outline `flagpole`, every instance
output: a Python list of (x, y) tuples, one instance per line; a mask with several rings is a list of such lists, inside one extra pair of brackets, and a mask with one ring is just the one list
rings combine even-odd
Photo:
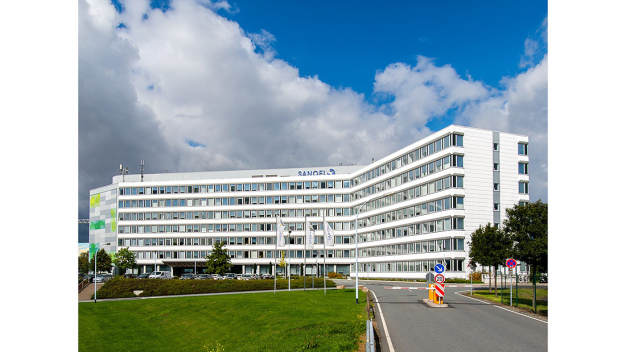
[(277, 230), (277, 234), (275, 242), (275, 251), (274, 258), (275, 256), (274, 274), (274, 294), (276, 294), (276, 274), (276, 257), (277, 249), (278, 237), (278, 233), (279, 229), (278, 228), (279, 224), (278, 221), (278, 217), (277, 219), (277, 224), (276, 222)]
[(327, 224), (325, 218), (325, 213), (323, 219), (324, 225), (323, 223), (324, 229), (323, 233), (324, 239), (324, 279), (323, 277), (324, 285), (324, 292), (326, 296), (326, 257), (327, 255), (326, 248), (325, 244), (327, 240), (326, 237), (327, 237), (326, 233), (327, 229), (326, 228)]
[(288, 233), (288, 238), (289, 242), (288, 249), (289, 254), (288, 263), (288, 287), (289, 291), (291, 291), (290, 286), (291, 281), (290, 278), (290, 264), (291, 260), (290, 243), (290, 238), (291, 230), (289, 230)]
[(309, 228), (310, 225), (309, 224), (306, 215), (305, 218), (305, 235), (304, 240), (305, 244), (304, 255), (304, 266), (303, 270), (304, 278), (304, 291), (306, 291), (306, 250), (308, 237), (310, 229)]

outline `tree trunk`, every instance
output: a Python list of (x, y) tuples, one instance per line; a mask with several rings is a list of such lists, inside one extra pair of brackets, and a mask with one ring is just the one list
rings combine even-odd
[(537, 266), (533, 265), (531, 270), (533, 277), (533, 310), (537, 315)]
[(498, 267), (496, 266), (494, 266), (494, 279), (495, 283), (494, 284), (495, 295), (496, 299), (498, 297), (497, 286), (498, 279), (497, 278), (497, 271)]
[(492, 277), (491, 273), (492, 275), (491, 270), (491, 266), (489, 266), (489, 293), (491, 293), (491, 275)]

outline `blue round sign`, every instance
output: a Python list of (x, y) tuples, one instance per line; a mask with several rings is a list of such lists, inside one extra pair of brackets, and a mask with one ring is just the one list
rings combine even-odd
[(438, 265), (435, 265), (435, 272), (439, 274), (443, 273), (445, 270), (445, 269), (444, 265), (440, 264), (436, 264)]

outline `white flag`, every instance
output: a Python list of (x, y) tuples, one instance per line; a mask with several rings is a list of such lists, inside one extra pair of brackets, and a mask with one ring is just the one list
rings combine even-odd
[(307, 218), (305, 221), (305, 248), (307, 249), (311, 249), (313, 248), (314, 240), (314, 231), (312, 226), (309, 222)]
[(277, 223), (276, 227), (277, 239), (278, 247), (284, 247), (285, 245), (285, 241), (284, 232), (285, 226), (282, 220), (278, 216), (277, 218)]
[(328, 246), (334, 246), (334, 231), (326, 221), (324, 218), (324, 225), (323, 223), (324, 229), (324, 237), (325, 245)]

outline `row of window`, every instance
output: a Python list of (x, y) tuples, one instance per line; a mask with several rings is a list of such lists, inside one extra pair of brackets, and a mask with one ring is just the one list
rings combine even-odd
[(453, 145), (463, 147), (463, 136), (459, 134), (454, 134), (452, 135), (448, 135), (428, 144), (415, 149), (401, 156), (396, 159), (378, 167), (356, 177), (352, 181), (352, 185), (355, 186), (390, 172), (405, 165), (409, 164), (418, 160), (447, 148)]
[(381, 224), (392, 221), (443, 211), (451, 209), (464, 209), (464, 197), (448, 197), (444, 198), (427, 202), (406, 208), (388, 212), (364, 218), (359, 220), (359, 228)]
[[(263, 232), (276, 231), (276, 223), (260, 224), (247, 224), (209, 224), (187, 225), (158, 225), (136, 226), (118, 226), (118, 234), (151, 233), (202, 233), (225, 232)], [(423, 222), (410, 225), (408, 231), (413, 231), (413, 234), (427, 233), (454, 230), (459, 230), (464, 229), (464, 218), (459, 218), (455, 217)], [(336, 230), (354, 230), (354, 222), (329, 222), (329, 225)], [(302, 222), (294, 223), (285, 222), (286, 228), (290, 231), (304, 231), (304, 225)], [(313, 230), (322, 230), (322, 222), (312, 222)]]
[(192, 185), (180, 186), (165, 186), (143, 187), (135, 187), (119, 188), (119, 195), (147, 195), (164, 194), (209, 193), (255, 191), (290, 190), (313, 189), (333, 189), (350, 188), (350, 181), (305, 181), (301, 182), (263, 183), (227, 184)]
[(316, 203), (335, 203), (348, 202), (350, 197), (348, 194), (342, 195), (304, 195), (282, 196), (254, 197), (206, 198), (184, 199), (157, 199), (135, 200), (120, 200), (118, 203), (118, 208), (166, 207), (203, 206), (226, 206), (241, 205), (274, 204), (293, 204)]
[(413, 169), (395, 177), (390, 178), (371, 186), (365, 188), (352, 194), (353, 195), (352, 200), (359, 199), (400, 185), (431, 174), (453, 167), (463, 167), (463, 155), (452, 155), (443, 158)]
[(182, 220), (227, 219), (269, 218), (281, 217), (283, 218), (292, 217), (327, 216), (331, 217), (338, 216), (350, 216), (350, 208), (330, 208), (328, 209), (277, 209), (259, 210), (215, 211), (171, 212), (119, 213), (119, 220), (137, 220), (141, 221), (146, 220)]
[(448, 176), (431, 182), (416, 186), (416, 187), (399, 192), (393, 195), (379, 198), (366, 203), (363, 207), (363, 212), (374, 210), (383, 207), (422, 196), (435, 193), (450, 188), (463, 188), (463, 176)]
[(435, 252), (440, 252), (453, 250), (457, 250), (461, 251), (464, 250), (464, 239), (460, 238), (448, 239), (424, 241), (419, 242), (391, 245), (381, 246), (359, 249), (359, 258), (372, 257), (411, 254)]
[[(121, 200), (118, 203), (118, 208), (173, 207), (186, 206), (211, 206), (234, 205), (289, 204), (325, 203), (332, 202), (338, 203), (349, 201), (349, 195), (303, 195), (281, 196), (255, 197), (211, 198), (183, 199)], [(409, 199), (434, 193), (451, 187), (458, 188), (463, 188), (463, 176), (449, 176), (427, 183), (420, 185), (408, 190), (402, 191), (395, 195), (382, 198), (384, 203), (384, 199), (391, 200), (388, 205)], [(380, 184), (368, 187), (356, 194), (357, 198), (361, 198), (360, 194), (367, 195), (371, 192), (376, 192), (386, 190), (385, 181)], [(366, 211), (380, 207), (380, 205), (371, 208), (375, 204), (381, 204), (379, 199), (377, 203), (370, 202), (366, 207)], [(330, 210), (328, 216), (338, 216), (336, 211)], [(390, 184), (390, 188), (396, 186)], [(341, 212), (346, 215), (344, 211)]]
[[(359, 263), (359, 270), (361, 273), (374, 272), (434, 272), (435, 264), (444, 264), (446, 267), (446, 272), (463, 272), (465, 268), (463, 259), (448, 259), (444, 260), (439, 259), (435, 260), (400, 261), (394, 262), (368, 263)], [(354, 270), (354, 264), (351, 265), (351, 270)]]
[[(252, 237), (185, 237), (163, 238), (118, 238), (118, 246), (123, 247), (165, 246), (211, 246), (217, 243), (223, 242), (227, 245), (276, 245), (276, 236), (267, 237), (257, 236)], [(353, 236), (335, 236), (334, 244), (347, 244), (354, 243)], [(290, 236), (289, 241), (291, 244), (298, 245), (304, 244), (304, 236)], [(315, 236), (314, 244), (322, 244), (323, 240), (323, 236)]]
[(364, 233), (359, 232), (359, 242), (365, 242), (382, 240), (400, 237), (411, 236), (421, 234), (431, 233), (454, 230), (464, 230), (464, 218), (458, 218), (446, 218), (424, 222), (398, 227)]
[[(289, 258), (291, 253), (291, 258), (324, 258), (324, 250), (293, 250), (289, 251), (261, 250), (253, 250), (249, 251), (237, 250), (229, 250), (228, 253), (232, 259), (263, 259), (282, 258), (281, 252), (285, 252), (285, 259)], [(195, 259), (199, 261), (205, 260), (206, 257), (212, 253), (212, 251), (158, 251), (152, 250), (150, 251), (133, 251), (136, 255), (136, 259)], [(327, 250), (327, 258), (350, 258), (354, 257), (354, 249), (350, 250)]]

